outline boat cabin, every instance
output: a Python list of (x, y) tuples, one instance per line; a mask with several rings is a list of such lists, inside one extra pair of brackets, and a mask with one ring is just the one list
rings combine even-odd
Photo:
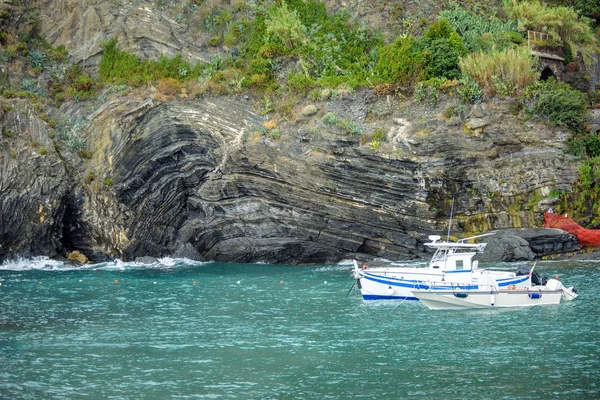
[(427, 246), (436, 250), (429, 264), (430, 269), (442, 271), (471, 271), (477, 268), (477, 261), (472, 262), (472, 258), (478, 253), (482, 252), (486, 244), (476, 244), (464, 243), (464, 241), (472, 238), (464, 239), (458, 242), (446, 242), (440, 241), (441, 237), (438, 235), (432, 235), (428, 238), (432, 241), (424, 244)]

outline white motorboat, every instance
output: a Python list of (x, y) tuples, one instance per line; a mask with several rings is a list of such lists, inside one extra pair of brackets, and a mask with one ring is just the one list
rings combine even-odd
[(365, 300), (397, 299), (406, 300), (418, 300), (413, 291), (417, 289), (428, 289), (434, 286), (437, 290), (450, 289), (478, 289), (483, 285), (494, 286), (500, 289), (507, 288), (517, 288), (524, 289), (531, 286), (531, 277), (527, 275), (518, 275), (514, 272), (485, 270), (478, 268), (478, 262), (472, 260), (475, 255), (484, 251), (486, 243), (466, 243), (470, 241), (495, 233), (489, 233), (459, 240), (458, 242), (442, 241), (439, 235), (429, 236), (430, 241), (424, 245), (436, 250), (427, 267), (404, 267), (391, 265), (382, 267), (370, 268), (366, 265), (359, 268), (358, 263), (354, 260), (354, 276)]
[(567, 288), (557, 279), (549, 279), (545, 285), (521, 289), (500, 289), (496, 286), (482, 287), (475, 289), (439, 289), (435, 287), (413, 290), (413, 294), (424, 305), (428, 308), (434, 310), (485, 308), (514, 307), (521, 307), (558, 304), (563, 300), (572, 300), (578, 295), (573, 287)]

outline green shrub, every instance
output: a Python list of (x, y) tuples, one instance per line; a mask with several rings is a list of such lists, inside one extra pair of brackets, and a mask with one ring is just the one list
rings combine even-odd
[(331, 112), (327, 112), (322, 118), (323, 123), (327, 125), (336, 126), (341, 122), (341, 118), (340, 118), (335, 114)]
[(396, 39), (394, 43), (380, 47), (377, 53), (377, 61), (373, 71), (373, 74), (379, 83), (395, 83), (403, 86), (412, 85), (419, 80), (422, 74), (423, 64), (423, 57), (419, 52), (417, 48), (415, 39), (410, 37)]
[(106, 83), (125, 84), (135, 87), (139, 86), (149, 81), (156, 81), (169, 78), (176, 79), (181, 82), (182, 81), (196, 79), (204, 73), (206, 69), (212, 67), (212, 62), (208, 66), (198, 63), (194, 66), (183, 59), (181, 55), (177, 55), (171, 58), (161, 55), (158, 60), (149, 61), (147, 60), (139, 60), (135, 55), (123, 51), (118, 48), (117, 40), (114, 38), (102, 43), (103, 54), (99, 64), (99, 76), (101, 81)]
[(564, 6), (571, 7), (578, 11), (583, 15), (589, 18), (595, 18), (597, 19), (600, 14), (600, 2), (593, 0), (547, 0), (548, 4), (559, 6)]
[(598, 132), (593, 134), (589, 134), (584, 140), (584, 145), (586, 152), (589, 157), (600, 157), (600, 135)]
[(95, 181), (96, 178), (96, 174), (91, 172), (89, 173), (88, 173), (85, 179), (85, 181), (88, 185), (89, 184), (94, 181)]
[(255, 74), (264, 75), (270, 78), (273, 76), (273, 72), (272, 63), (268, 59), (258, 56), (249, 61), (249, 70), (250, 74)]
[(77, 99), (81, 100), (90, 98), (94, 96), (96, 90), (96, 86), (89, 74), (78, 71), (81, 73), (75, 77), (72, 83), (72, 86), (75, 90), (75, 95)]
[(307, 37), (307, 28), (302, 24), (297, 11), (289, 9), (284, 1), (270, 10), (265, 21), (266, 33), (271, 36), (285, 47), (289, 51), (304, 44)]
[(68, 58), (68, 52), (67, 48), (63, 45), (60, 45), (55, 48), (49, 45), (45, 51), (46, 56), (50, 59), (61, 63), (67, 62)]
[(508, 43), (521, 43), (522, 37), (517, 31), (517, 22), (512, 20), (503, 21), (493, 15), (490, 17), (484, 17), (466, 9), (461, 7), (456, 2), (451, 9), (440, 11), (438, 18), (446, 19), (462, 39), (463, 44), (465, 45), (469, 52), (474, 52), (488, 49), (493, 46), (507, 47)]
[(562, 126), (566, 127), (574, 132), (578, 132), (584, 129), (584, 123), (587, 116), (587, 99), (585, 94), (572, 88), (568, 84), (556, 81), (553, 77), (545, 81), (538, 81), (527, 88), (526, 97), (529, 101), (528, 108), (531, 113), (547, 120), (550, 125), (555, 126)]
[(381, 141), (374, 139), (369, 142), (369, 143), (369, 145), (370, 149), (375, 152), (377, 151), (381, 143)]
[(444, 77), (450, 79), (455, 79), (460, 78), (459, 59), (467, 53), (467, 48), (464, 46), (460, 37), (447, 20), (442, 19), (431, 24), (425, 32), (423, 37), (419, 39), (419, 47), (423, 53), (425, 60), (425, 70), (428, 77)]
[(121, 51), (118, 47), (118, 42), (116, 38), (112, 38), (102, 44), (103, 53), (98, 67), (99, 77), (103, 82), (122, 83), (127, 83), (133, 86), (138, 86), (146, 81), (148, 78), (142, 75), (141, 63), (135, 55)]
[(381, 142), (385, 140), (386, 138), (386, 134), (382, 129), (378, 128), (373, 132), (372, 137), (373, 139), (378, 141)]
[(88, 150), (83, 149), (79, 151), (79, 156), (83, 159), (91, 159), (92, 157), (92, 152)]
[(596, 157), (586, 161), (580, 166), (579, 171), (579, 181), (584, 189), (590, 189), (596, 186), (600, 187), (600, 157)]
[(219, 35), (213, 35), (215, 36), (211, 36), (208, 41), (209, 46), (216, 47), (221, 45), (222, 41), (222, 37)]
[(301, 95), (305, 96), (309, 93), (311, 89), (315, 87), (316, 83), (309, 75), (302, 73), (290, 73), (288, 76), (287, 84), (293, 91)]
[(344, 119), (343, 121), (342, 119), (340, 126), (346, 133), (356, 135), (360, 135), (362, 132), (362, 128), (358, 125), (352, 121)]
[(278, 139), (280, 137), (280, 133), (279, 129), (272, 129), (268, 131), (268, 135), (269, 135), (271, 139)]
[(330, 111), (323, 116), (322, 120), (325, 124), (342, 130), (349, 134), (353, 134), (358, 135), (362, 133), (362, 128), (351, 120), (343, 119)]
[(595, 157), (586, 160), (579, 168), (579, 180), (575, 190), (567, 199), (567, 203), (570, 209), (575, 208), (578, 213), (585, 213), (596, 217), (591, 221), (594, 225), (599, 223), (600, 209), (600, 157)]
[(457, 89), (458, 94), (462, 102), (466, 104), (474, 104), (482, 100), (484, 96), (483, 91), (475, 80), (467, 76), (468, 77), (464, 77), (459, 81), (461, 85)]
[(46, 148), (42, 146), (42, 147), (39, 148), (39, 151), (41, 155), (45, 155), (47, 154), (47, 150)]
[(224, 45), (230, 47), (234, 46), (238, 44), (238, 39), (236, 33), (236, 28), (234, 27), (228, 31), (224, 36), (223, 41)]
[(228, 9), (224, 9), (214, 18), (214, 22), (217, 27), (221, 27), (226, 25), (233, 19), (233, 15), (232, 11)]
[(415, 93), (414, 95), (415, 101), (420, 102), (418, 103), (424, 102), (432, 106), (436, 106), (439, 99), (439, 90), (441, 86), (446, 80), (445, 78), (432, 78), (428, 80), (418, 83), (415, 89)]
[(103, 183), (105, 186), (110, 187), (113, 185), (113, 180), (110, 178), (106, 178)]
[[(245, 57), (250, 60), (258, 57), (272, 60), (275, 71), (280, 57), (292, 54), (299, 57), (303, 69), (301, 72), (306, 74), (319, 85), (333, 88), (343, 84), (353, 87), (368, 84), (368, 78), (372, 78), (371, 70), (375, 64), (376, 49), (383, 44), (383, 37), (379, 34), (363, 27), (349, 18), (349, 14), (345, 12), (327, 13), (323, 3), (316, 0), (291, 0), (283, 2), (275, 2), (272, 7), (265, 12), (259, 10), (254, 21), (245, 26), (239, 36), (240, 46)], [(264, 74), (258, 71), (254, 74)]]

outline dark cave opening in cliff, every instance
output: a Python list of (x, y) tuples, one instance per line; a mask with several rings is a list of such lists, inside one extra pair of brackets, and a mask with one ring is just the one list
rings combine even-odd
[(553, 72), (551, 68), (547, 67), (542, 70), (539, 80), (541, 81), (545, 81), (552, 77), (556, 77), (554, 72)]
[(80, 216), (81, 212), (76, 197), (71, 195), (65, 200), (65, 209), (62, 220), (62, 229), (60, 241), (63, 249), (62, 250), (67, 253), (77, 249), (77, 244), (82, 242), (78, 238), (80, 235), (81, 229)]

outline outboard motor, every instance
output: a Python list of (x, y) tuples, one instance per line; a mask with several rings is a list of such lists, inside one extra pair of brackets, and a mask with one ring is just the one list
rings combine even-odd
[[(548, 277), (543, 277), (535, 270), (534, 270), (531, 277), (531, 281), (533, 285), (545, 285), (548, 281)], [(531, 269), (527, 266), (520, 266), (516, 273), (517, 276), (529, 275), (529, 273)]]

